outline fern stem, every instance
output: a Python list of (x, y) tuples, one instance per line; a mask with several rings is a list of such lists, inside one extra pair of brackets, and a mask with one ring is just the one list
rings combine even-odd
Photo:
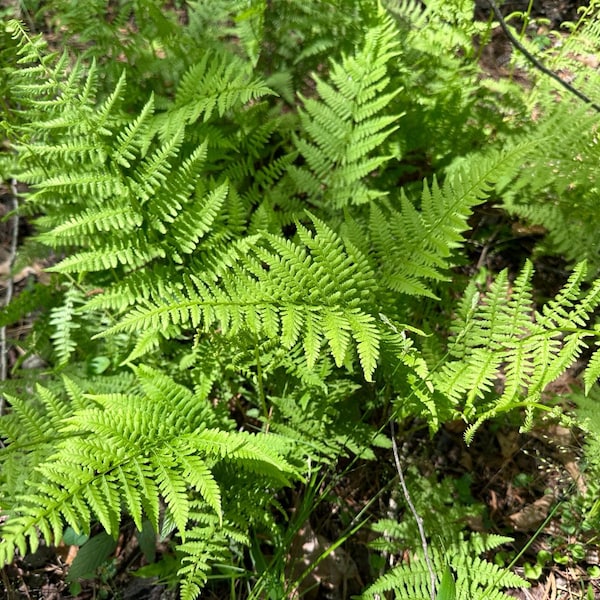
[(436, 578), (432, 563), (429, 554), (427, 541), (422, 518), (417, 511), (412, 501), (404, 476), (399, 456), (398, 448), (395, 436), (394, 419), (390, 419), (390, 425), (393, 453), (396, 467), (405, 499), (416, 522), (418, 528), (425, 561), (430, 579), (430, 594), (431, 600), (435, 600), (436, 596)]
[(523, 24), (520, 33), (520, 38), (522, 39), (525, 35), (528, 24), (529, 25), (531, 14), (533, 4), (533, 0), (529, 0), (529, 3), (527, 9), (524, 14), (523, 17)]

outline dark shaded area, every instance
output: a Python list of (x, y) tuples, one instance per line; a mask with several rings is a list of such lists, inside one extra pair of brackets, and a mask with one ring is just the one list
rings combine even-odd
[[(589, 6), (589, 1), (565, 0), (534, 0), (530, 14), (532, 18), (540, 17), (550, 20), (550, 28), (556, 28), (566, 21), (576, 21), (578, 18), (578, 8)], [(495, 1), (504, 16), (514, 12), (527, 12), (529, 5), (529, 0), (507, 0), (505, 3), (500, 0)], [(487, 0), (476, 0), (476, 8), (475, 15), (477, 19), (485, 20), (489, 17), (491, 10)]]

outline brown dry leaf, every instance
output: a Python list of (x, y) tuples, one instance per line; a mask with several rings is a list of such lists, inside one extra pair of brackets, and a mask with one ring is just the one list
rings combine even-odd
[(79, 546), (71, 545), (65, 558), (65, 563), (70, 566), (77, 555), (79, 550)]
[(67, 565), (71, 565), (77, 554), (79, 550), (79, 546), (73, 545), (67, 545), (61, 541), (55, 550), (57, 555), (61, 558), (63, 563)]
[(541, 498), (526, 506), (521, 510), (507, 517), (507, 520), (516, 531), (528, 532), (536, 529), (544, 520), (547, 516), (555, 500), (555, 495), (552, 493), (548, 493)]
[(600, 60), (597, 55), (593, 54), (580, 54), (568, 53), (569, 58), (573, 59), (579, 62), (587, 67), (591, 69), (597, 69), (600, 65)]
[(520, 448), (519, 440), (520, 436), (517, 430), (504, 431), (498, 431), (496, 435), (501, 451), (502, 457), (505, 459), (509, 459), (519, 452)]
[(30, 276), (34, 276), (36, 279), (42, 283), (49, 283), (49, 276), (44, 270), (45, 266), (41, 263), (36, 262), (31, 265), (26, 266), (18, 273), (13, 276), (13, 282), (18, 283)]
[(541, 428), (532, 429), (530, 433), (532, 436), (546, 443), (550, 443), (556, 446), (566, 448), (572, 446), (574, 439), (573, 432), (568, 428), (560, 425), (550, 424)]
[[(347, 581), (356, 578), (358, 574), (357, 568), (353, 560), (343, 549), (338, 547), (321, 560), (299, 584), (289, 597), (291, 600), (317, 598), (320, 585), (340, 595), (332, 596), (341, 599), (346, 597)], [(294, 581), (300, 577), (305, 570), (315, 563), (331, 544), (324, 536), (317, 535), (308, 521), (307, 521), (295, 536), (291, 546), (286, 575), (289, 581)]]
[(497, 496), (496, 492), (492, 489), (490, 489), (490, 498), (489, 505), (493, 514), (497, 512), (499, 509), (499, 505)]
[[(45, 284), (50, 282), (50, 275), (44, 271), (45, 266), (41, 263), (36, 262), (25, 267), (17, 273), (13, 275), (12, 279), (14, 283), (19, 283), (30, 276), (34, 276), (39, 281)], [(9, 277), (11, 266), (10, 258), (7, 258), (0, 263), (0, 278), (5, 279)]]
[(545, 591), (546, 595), (545, 597), (549, 600), (556, 600), (557, 596), (557, 589), (556, 580), (553, 572), (551, 571), (548, 576)]

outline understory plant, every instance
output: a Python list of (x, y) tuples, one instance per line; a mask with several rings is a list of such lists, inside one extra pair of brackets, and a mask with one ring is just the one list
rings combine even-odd
[[(586, 207), (596, 198), (589, 170), (574, 171), (556, 158), (557, 174), (549, 172), (548, 148), (593, 165), (598, 114), (567, 96), (553, 106), (551, 86), (540, 83), (541, 124), (528, 122), (528, 94), (514, 84), (482, 79), (472, 39), (489, 25), (472, 21), (473, 1), (390, 2), (333, 0), (321, 3), (220, 0), (166, 3), (156, 0), (95, 2), (37, 1), (28, 24), (13, 18), (1, 26), (4, 149), (0, 157), (1, 177), (19, 184), (20, 215), (36, 229), (13, 266), (44, 262), (45, 277), (30, 281), (0, 314), (0, 321), (22, 352), (2, 390), (9, 409), (0, 419), (1, 564), (48, 544), (58, 544), (67, 529), (86, 536), (100, 529), (114, 538), (126, 522), (169, 539), (174, 558), (160, 574), (179, 583), (182, 599), (194, 599), (225, 564), (250, 590), (255, 580), (243, 557), (285, 543), (286, 493), (301, 488), (317, 472), (346, 461), (392, 457), (387, 420), (419, 422), (433, 436), (446, 423), (464, 420), (469, 443), (487, 420), (511, 413), (528, 429), (545, 413), (560, 419), (561, 409), (546, 402), (548, 386), (581, 361), (586, 391), (593, 390), (600, 372), (597, 259), (587, 247), (588, 262), (577, 262), (558, 293), (542, 302), (533, 293), (534, 264), (526, 259), (516, 272), (504, 269), (483, 286), (464, 269), (473, 212), (485, 202), (503, 202), (509, 210), (545, 219), (552, 211), (554, 241), (570, 260), (577, 258), (577, 244), (557, 198), (573, 176), (586, 188)], [(505, 587), (525, 585), (519, 577), (484, 560), (506, 538), (461, 532), (442, 540), (443, 514), (430, 521), (431, 569), (426, 569), (414, 536), (379, 549), (389, 552), (414, 551), (415, 559), (392, 570), (363, 592), (366, 599), (393, 589), (398, 598), (429, 598), (447, 581), (456, 579), (459, 598), (501, 598)], [(562, 115), (575, 109), (581, 130), (558, 144)], [(51, 44), (30, 29), (38, 18), (61, 33)], [(31, 327), (25, 338), (12, 326), (25, 319)], [(20, 369), (31, 356), (38, 358), (38, 369)], [(539, 195), (540, 201), (528, 203), (523, 189)], [(584, 27), (598, 28), (591, 12)], [(279, 593), (292, 593), (284, 581)]]

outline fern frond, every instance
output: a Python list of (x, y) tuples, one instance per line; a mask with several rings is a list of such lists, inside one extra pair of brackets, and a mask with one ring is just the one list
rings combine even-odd
[(376, 320), (369, 310), (376, 288), (373, 274), (366, 259), (358, 260), (360, 253), (351, 246), (346, 246), (341, 238), (322, 222), (313, 217), (315, 233), (297, 223), (300, 243), (296, 244), (275, 235), (263, 235), (266, 245), (256, 244), (247, 248), (244, 254), (230, 255), (234, 262), (229, 272), (208, 281), (192, 274), (187, 278), (184, 292), (171, 290), (172, 300), (145, 303), (132, 311), (117, 325), (102, 335), (109, 335), (121, 331), (165, 330), (172, 325), (208, 329), (216, 324), (224, 334), (235, 335), (244, 329), (280, 339), (287, 349), (301, 342), (309, 366), (314, 365), (325, 341), (328, 345), (339, 367), (344, 363), (351, 338), (358, 348), (360, 363), (366, 378), (371, 379), (379, 354), (379, 334)]
[[(385, 194), (369, 187), (365, 181), (368, 176), (390, 160), (393, 156), (383, 154), (384, 142), (397, 128), (398, 115), (384, 114), (399, 90), (384, 92), (390, 82), (385, 65), (400, 53), (396, 27), (392, 19), (382, 11), (378, 17), (379, 25), (367, 32), (363, 48), (353, 57), (345, 57), (341, 64), (333, 62), (330, 76), (332, 85), (315, 76), (316, 86), (320, 99), (304, 99), (304, 110), (299, 117), (309, 140), (298, 138), (295, 144), (306, 160), (310, 171), (293, 168), (291, 174), (300, 190), (308, 193), (327, 206), (338, 208), (351, 204), (362, 204)], [(321, 200), (317, 181), (327, 186)], [(376, 149), (380, 150), (375, 154), (371, 153)]]
[(195, 501), (191, 507), (191, 517), (195, 522), (188, 530), (185, 542), (177, 545), (177, 550), (183, 554), (178, 575), (182, 578), (181, 593), (181, 600), (194, 600), (201, 591), (214, 564), (223, 563), (230, 554), (229, 546), (233, 541), (249, 544), (249, 540), (230, 522), (221, 522), (208, 512), (205, 506)]
[(55, 450), (37, 469), (39, 479), (35, 493), (23, 494), (18, 512), (3, 523), (0, 547), (0, 562), (10, 562), (16, 546), (22, 553), (29, 547), (34, 550), (38, 545), (37, 531), (41, 533), (47, 543), (56, 543), (61, 537), (65, 522), (77, 531), (88, 531), (92, 517), (97, 518), (108, 534), (115, 535), (118, 530), (122, 508), (126, 506), (139, 530), (144, 514), (158, 530), (159, 497), (165, 501), (181, 537), (185, 538), (194, 491), (222, 518), (221, 491), (212, 471), (219, 460), (223, 460), (273, 481), (285, 482), (296, 472), (277, 450), (283, 450), (285, 442), (240, 432), (230, 432), (211, 428), (211, 410), (207, 406), (196, 415), (205, 415), (204, 423), (188, 418), (189, 407), (193, 404), (191, 393), (159, 373), (142, 368), (139, 372), (142, 386), (151, 395), (124, 393), (88, 395), (94, 406), (75, 411), (59, 430), (62, 438)]
[[(461, 540), (445, 549), (431, 548), (431, 561), (438, 589), (444, 572), (449, 569), (455, 582), (457, 600), (480, 600), (487, 599), (504, 600), (511, 597), (501, 591), (505, 588), (512, 587), (524, 588), (530, 584), (513, 573), (477, 556), (486, 550), (493, 549), (511, 539), (501, 536), (491, 536), (483, 541), (480, 536), (475, 535), (473, 541)], [(361, 597), (374, 599), (386, 592), (393, 591), (397, 599), (414, 600), (426, 600), (432, 596), (430, 575), (422, 553), (418, 553), (409, 563), (401, 564), (382, 576), (372, 585), (367, 588)]]
[(171, 246), (184, 254), (191, 254), (196, 248), (199, 240), (205, 235), (212, 231), (212, 226), (224, 204), (229, 190), (228, 184), (224, 183), (208, 193), (203, 199), (198, 198), (187, 203), (186, 211), (179, 214), (173, 221), (168, 233), (167, 239)]
[(113, 155), (115, 162), (126, 168), (130, 168), (133, 160), (135, 160), (136, 156), (144, 157), (145, 151), (148, 144), (148, 139), (149, 121), (154, 112), (154, 97), (151, 96), (136, 118), (123, 126), (117, 137)]
[[(586, 368), (584, 375), (585, 393), (588, 394), (592, 388), (600, 378), (600, 349), (596, 348)], [(598, 346), (599, 342), (596, 342), (596, 346)], [(600, 335), (600, 330), (597, 334)]]
[[(585, 347), (587, 338), (596, 336), (596, 331), (584, 328), (600, 301), (600, 282), (596, 283), (591, 289), (584, 291), (586, 268), (584, 263), (579, 265), (561, 291), (539, 311), (534, 310), (531, 294), (532, 265), (528, 262), (516, 281), (510, 287), (506, 270), (499, 275), (484, 298), (480, 298), (472, 287), (466, 297), (454, 329), (455, 336), (449, 347), (449, 353), (455, 358), (445, 363), (440, 373), (434, 377), (439, 388), (453, 400), (463, 402), (465, 415), (471, 418), (476, 415), (476, 422), (465, 436), (471, 440), (476, 429), (485, 419), (518, 406), (537, 406), (546, 387), (575, 362)], [(493, 387), (497, 385), (500, 372), (504, 380), (501, 394), (489, 404), (485, 400)]]
[[(51, 246), (66, 245), (71, 239), (74, 244), (92, 234), (117, 230), (125, 232), (133, 231), (141, 225), (143, 221), (142, 216), (128, 207), (123, 207), (121, 202), (121, 206), (108, 206), (102, 209), (88, 209), (55, 227), (50, 233), (41, 234), (37, 237), (41, 242)], [(44, 227), (56, 221), (55, 217), (49, 220), (42, 217), (37, 220), (39, 227)]]
[(274, 93), (260, 78), (253, 77), (248, 64), (231, 53), (211, 51), (204, 53), (201, 59), (182, 76), (177, 91), (173, 111), (163, 119), (159, 130), (161, 139), (165, 140), (174, 133), (174, 119), (186, 124), (193, 124), (200, 120), (207, 123), (215, 113), (222, 116), (235, 107), (242, 107), (251, 101)]
[(83, 302), (83, 294), (75, 288), (70, 288), (65, 294), (63, 303), (61, 306), (54, 308), (50, 311), (50, 325), (54, 328), (51, 337), (58, 360), (58, 365), (65, 365), (68, 361), (75, 349), (77, 345), (73, 338), (73, 332), (81, 326), (75, 318), (75, 313), (77, 309)]
[(484, 201), (491, 189), (491, 182), (499, 179), (514, 166), (526, 149), (517, 147), (505, 153), (495, 153), (487, 157), (473, 157), (468, 169), (457, 167), (451, 171), (441, 187), (435, 179), (429, 186), (425, 181), (419, 208), (402, 191), (397, 208), (391, 199), (371, 203), (370, 210), (369, 232), (375, 257), (380, 266), (384, 285), (394, 292), (435, 297), (428, 286), (429, 282), (442, 281), (448, 278), (447, 271), (453, 264), (452, 257), (454, 250), (462, 244), (464, 232), (469, 228), (468, 221), (474, 207)]
[(90, 271), (103, 271), (114, 269), (119, 266), (125, 266), (130, 270), (138, 268), (150, 262), (156, 258), (166, 258), (166, 249), (158, 245), (149, 245), (145, 237), (137, 231), (128, 238), (119, 239), (115, 237), (103, 248), (73, 254), (48, 270), (53, 272), (70, 273)]

